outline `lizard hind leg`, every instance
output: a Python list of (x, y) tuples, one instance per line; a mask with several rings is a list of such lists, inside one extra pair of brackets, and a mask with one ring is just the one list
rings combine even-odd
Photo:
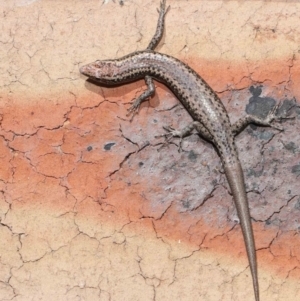
[(179, 151), (183, 150), (182, 149), (182, 144), (183, 138), (190, 136), (193, 133), (194, 129), (205, 139), (209, 141), (212, 141), (212, 137), (208, 130), (199, 122), (198, 121), (194, 121), (180, 130), (176, 130), (170, 126), (166, 127), (162, 127), (168, 132), (166, 134), (158, 135), (154, 137), (157, 138), (164, 137), (166, 140), (163, 146), (170, 142), (172, 138), (178, 138), (180, 139), (179, 144)]
[(249, 124), (253, 124), (270, 127), (274, 128), (280, 131), (283, 131), (283, 129), (280, 125), (276, 125), (272, 123), (278, 121), (279, 121), (283, 119), (291, 119), (295, 117), (287, 117), (277, 116), (276, 113), (277, 112), (279, 107), (280, 107), (280, 103), (278, 104), (273, 107), (265, 118), (261, 118), (253, 115), (247, 115), (243, 117), (236, 122), (232, 125), (232, 131), (234, 136), (238, 135), (238, 134), (246, 128)]
[(164, 27), (165, 16), (168, 11), (170, 7), (169, 5), (166, 10), (166, 7), (165, 9), (166, 4), (166, 0), (162, 0), (160, 4), (160, 9), (158, 10), (159, 16), (158, 20), (157, 25), (156, 31), (147, 48), (145, 49), (150, 50), (154, 50), (160, 41), (163, 35)]

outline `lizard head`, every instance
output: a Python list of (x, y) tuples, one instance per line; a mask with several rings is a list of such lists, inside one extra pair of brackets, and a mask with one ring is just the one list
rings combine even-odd
[(109, 61), (102, 60), (98, 60), (96, 61), (88, 64), (81, 67), (80, 68), (80, 73), (84, 75), (101, 83), (110, 85), (116, 83), (116, 79), (115, 76), (118, 72), (117, 67), (116, 65)]

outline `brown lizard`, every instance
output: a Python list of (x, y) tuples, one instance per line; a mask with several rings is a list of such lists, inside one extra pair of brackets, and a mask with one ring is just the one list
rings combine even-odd
[(259, 301), (259, 292), (255, 246), (251, 221), (245, 187), (244, 177), (235, 144), (234, 137), (250, 123), (278, 128), (271, 124), (275, 117), (278, 106), (275, 106), (264, 120), (251, 115), (246, 116), (235, 123), (231, 124), (226, 110), (219, 98), (209, 85), (189, 66), (177, 59), (154, 51), (162, 37), (164, 26), (164, 19), (169, 7), (166, 10), (166, 0), (162, 0), (160, 6), (158, 22), (156, 32), (146, 50), (134, 52), (118, 59), (106, 60), (99, 60), (81, 67), (80, 72), (103, 85), (118, 85), (144, 78), (148, 89), (138, 97), (129, 108), (129, 112), (135, 112), (141, 104), (155, 93), (155, 87), (153, 83), (153, 78), (163, 83), (170, 88), (194, 120), (191, 124), (179, 131), (168, 128), (169, 133), (165, 136), (183, 138), (190, 134), (194, 129), (201, 135), (215, 145), (220, 156), (222, 163), (233, 197), (239, 217), (251, 271), (253, 281), (255, 300)]

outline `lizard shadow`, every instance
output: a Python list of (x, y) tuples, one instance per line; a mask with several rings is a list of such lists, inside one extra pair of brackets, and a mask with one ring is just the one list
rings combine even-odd
[[(94, 93), (106, 98), (123, 98), (125, 99), (130, 98), (129, 101), (131, 101), (138, 96), (143, 93), (146, 89), (146, 85), (143, 79), (139, 80), (132, 81), (125, 84), (124, 83), (111, 85), (107, 85), (99, 82), (90, 78), (85, 80), (85, 88)], [(158, 106), (160, 102), (157, 93), (148, 99), (151, 101), (151, 105)]]

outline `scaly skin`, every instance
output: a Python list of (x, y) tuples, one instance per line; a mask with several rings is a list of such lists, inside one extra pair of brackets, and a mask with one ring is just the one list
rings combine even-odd
[(107, 60), (99, 60), (81, 67), (79, 72), (105, 85), (118, 85), (144, 78), (148, 87), (144, 93), (137, 98), (130, 109), (131, 112), (136, 111), (141, 103), (154, 94), (155, 88), (151, 78), (155, 78), (170, 88), (195, 121), (181, 131), (170, 131), (169, 135), (173, 137), (178, 136), (182, 138), (189, 135), (194, 128), (204, 137), (214, 143), (219, 153), (238, 213), (244, 238), (253, 281), (255, 300), (259, 301), (259, 293), (255, 246), (245, 187), (244, 177), (233, 137), (251, 122), (271, 127), (271, 122), (275, 117), (276, 106), (265, 120), (248, 115), (232, 126), (225, 108), (219, 98), (206, 82), (193, 70), (187, 65), (175, 58), (154, 51), (162, 36), (164, 24), (164, 17), (167, 11), (165, 7), (166, 0), (161, 2), (156, 33), (146, 50), (132, 53), (119, 59)]

